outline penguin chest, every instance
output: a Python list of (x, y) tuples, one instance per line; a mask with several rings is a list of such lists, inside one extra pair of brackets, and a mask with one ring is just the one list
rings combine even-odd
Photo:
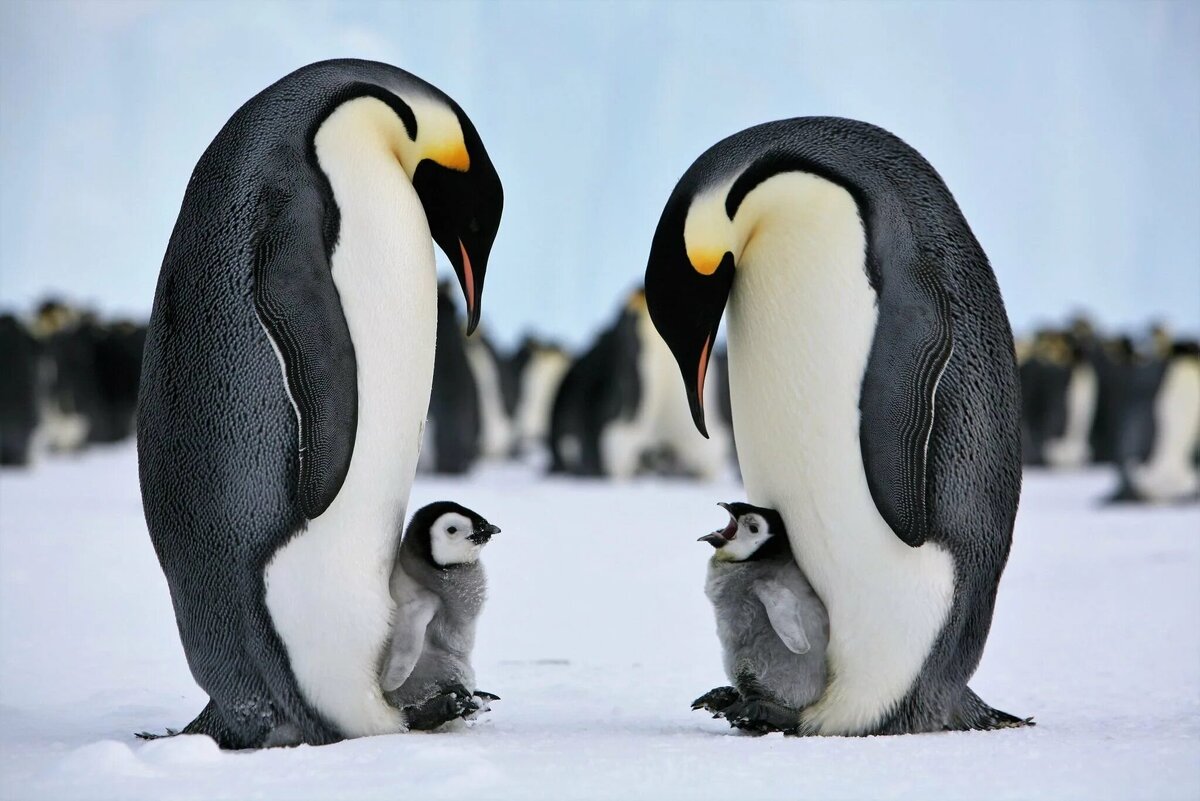
[[(910, 689), (946, 620), (953, 596), (954, 568), (951, 556), (933, 543), (911, 549), (896, 536), (880, 515), (869, 491), (859, 442), (860, 392), (876, 324), (876, 297), (865, 276), (865, 237), (854, 202), (843, 189), (813, 176), (789, 174), (798, 186), (776, 188), (805, 201), (761, 224), (741, 257), (730, 301), (728, 335), (731, 400), (740, 463), (750, 502), (780, 510), (798, 563), (828, 609), (830, 629), (828, 657), (831, 679), (821, 699), (807, 710), (808, 723), (826, 734), (858, 734), (878, 725)], [(776, 199), (775, 208), (789, 209), (787, 199)]]
[(402, 715), (384, 701), (379, 684), (380, 662), (389, 637), (394, 606), (388, 585), (415, 471), (432, 378), (436, 323), (436, 276), (432, 242), (422, 205), (394, 157), (362, 146), (354, 137), (331, 141), (317, 136), (320, 164), (329, 177), (340, 212), (339, 240), (331, 259), (333, 275), (353, 343), (357, 366), (358, 421), (353, 453), (343, 487), (328, 509), (277, 551), (265, 570), (266, 604), (306, 700), (348, 737), (398, 731), (403, 727)]

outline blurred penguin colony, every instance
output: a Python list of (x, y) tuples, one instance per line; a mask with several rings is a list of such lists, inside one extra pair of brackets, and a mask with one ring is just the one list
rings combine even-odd
[[(611, 323), (581, 353), (571, 354), (558, 345), (527, 336), (511, 353), (499, 352), (482, 330), (468, 340), (451, 286), (440, 285), (434, 380), (419, 469), (427, 473), (466, 474), (482, 461), (521, 460), (539, 465), (552, 474), (624, 480), (647, 473), (711, 480), (737, 469), (725, 355), (717, 351), (705, 387), (710, 439), (695, 432), (674, 359), (651, 323), (641, 291), (634, 291), (620, 303)], [(1015, 342), (1023, 393), (1024, 463), (1061, 472), (1105, 464), (1115, 471), (1113, 501), (1176, 502), (1200, 498), (1200, 349), (1195, 341), (1175, 339), (1159, 325), (1138, 336), (1102, 334), (1082, 317), (1062, 329), (1046, 328)], [(77, 452), (92, 444), (115, 443), (133, 436), (145, 325), (125, 320), (106, 320), (94, 313), (50, 299), (28, 316), (0, 314), (0, 464), (28, 466), (43, 455)]]

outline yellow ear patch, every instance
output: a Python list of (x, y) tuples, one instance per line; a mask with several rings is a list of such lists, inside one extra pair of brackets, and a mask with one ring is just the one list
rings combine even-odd
[(462, 172), (468, 171), (470, 166), (470, 159), (464, 144), (461, 140), (444, 142), (432, 147), (427, 153), (425, 157), (447, 168)]
[(708, 190), (696, 196), (689, 208), (684, 227), (684, 244), (691, 265), (700, 275), (709, 276), (715, 273), (727, 252), (732, 252), (736, 261), (738, 257), (734, 227), (725, 210), (725, 199), (732, 184), (732, 178), (728, 183)]
[(688, 250), (688, 256), (689, 260), (694, 269), (699, 273), (706, 276), (712, 275), (717, 270), (727, 251), (714, 248), (704, 248), (706, 249)]

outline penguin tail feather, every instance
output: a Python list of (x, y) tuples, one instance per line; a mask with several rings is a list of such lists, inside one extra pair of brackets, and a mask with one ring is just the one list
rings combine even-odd
[(990, 730), (1027, 727), (1036, 725), (1032, 717), (1021, 718), (991, 707), (980, 699), (970, 688), (966, 688), (962, 699), (946, 726), (946, 730), (955, 731)]

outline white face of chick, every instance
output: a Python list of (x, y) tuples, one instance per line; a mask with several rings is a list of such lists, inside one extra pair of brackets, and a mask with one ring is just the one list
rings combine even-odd
[(468, 518), (456, 512), (447, 512), (437, 518), (430, 529), (431, 556), (438, 565), (445, 566), (476, 562), (484, 543), (470, 539), (473, 532), (473, 524)]
[(716, 551), (716, 558), (726, 561), (742, 561), (753, 555), (771, 536), (768, 523), (761, 515), (754, 513), (747, 513), (739, 517), (737, 521), (737, 527), (735, 535)]

